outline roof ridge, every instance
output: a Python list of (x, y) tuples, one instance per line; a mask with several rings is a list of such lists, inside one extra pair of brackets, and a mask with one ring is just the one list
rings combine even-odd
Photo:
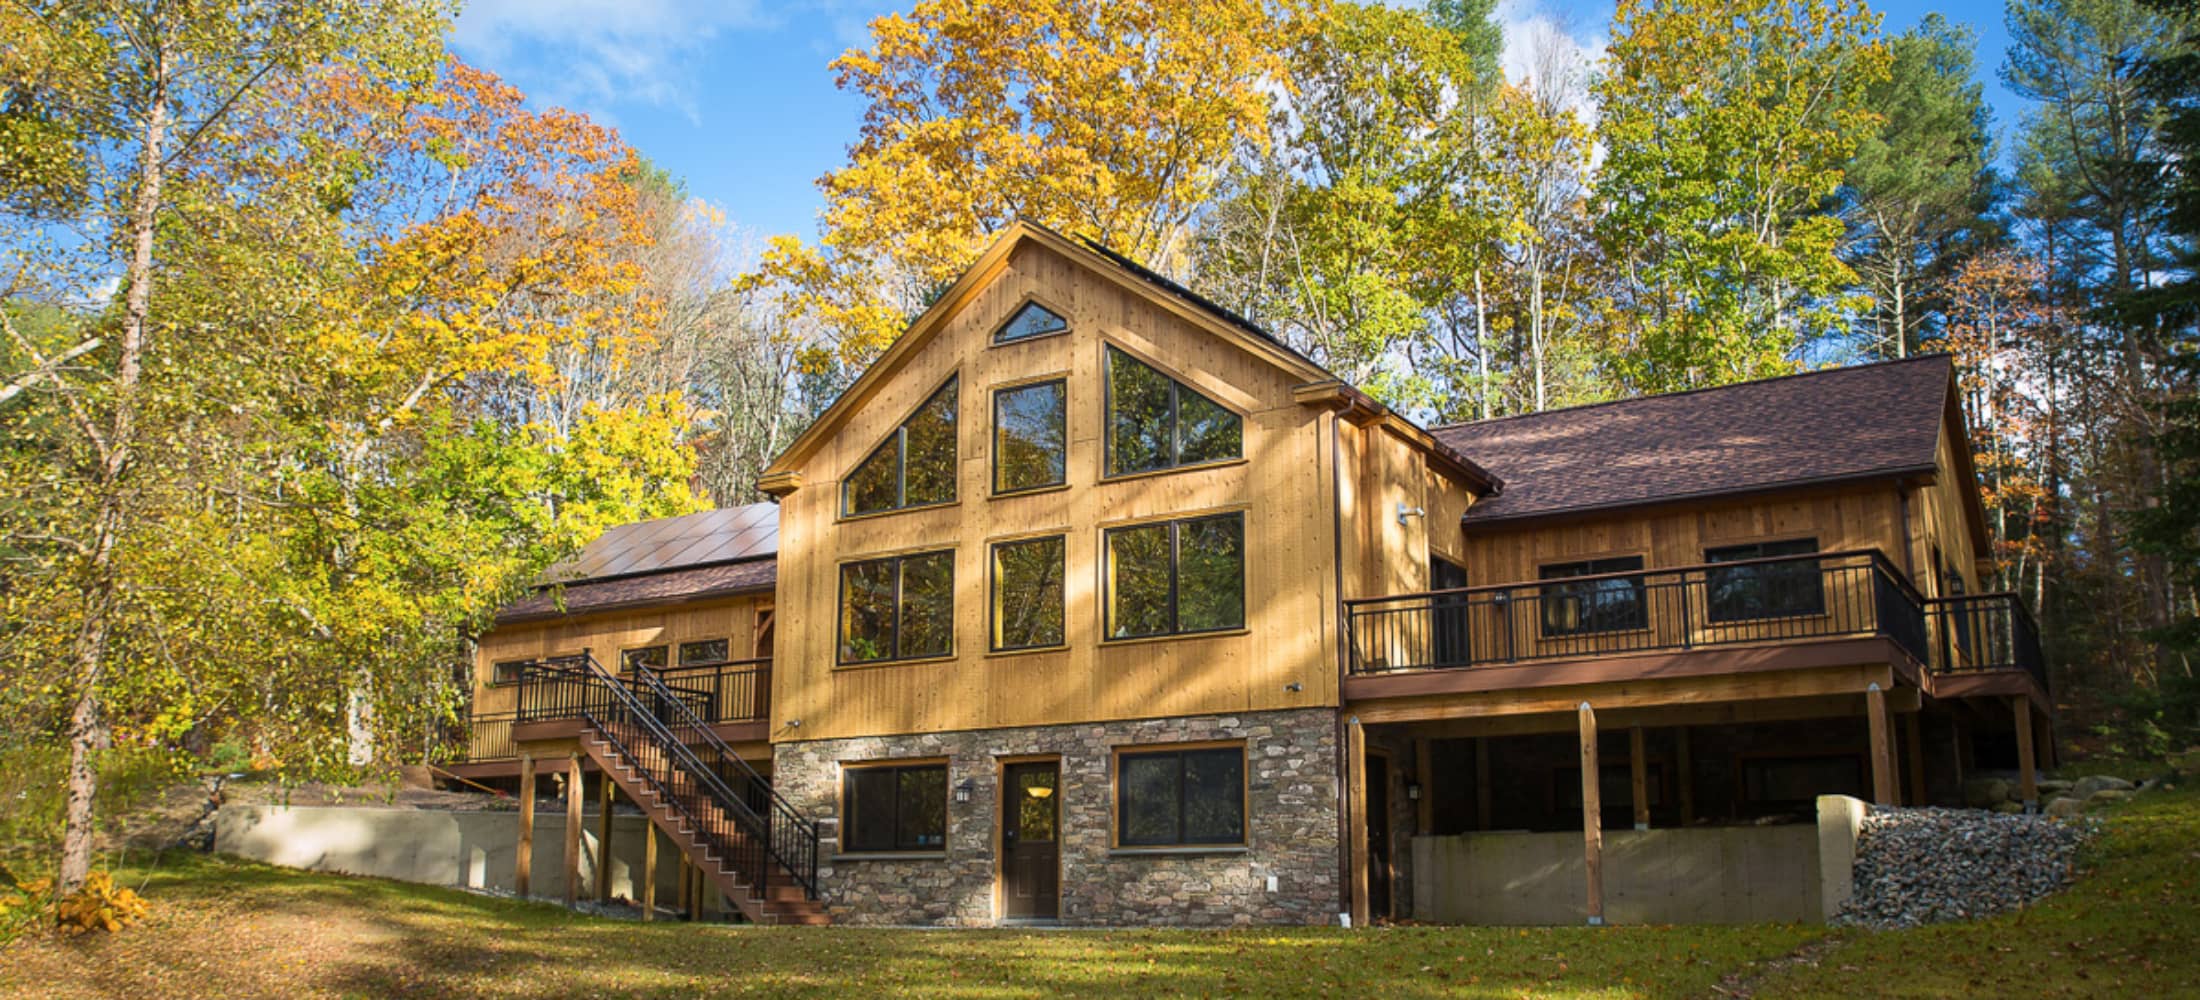
[(1882, 359), (1858, 364), (1826, 367), (1751, 380), (1670, 392), (1630, 396), (1575, 405), (1434, 426), (1426, 429), (1431, 433), (1474, 427), (1481, 427), (1529, 418), (1550, 416), (1619, 405), (1671, 399), (1827, 375), (1903, 365), (1926, 361), (1952, 359), (1950, 352), (1930, 352), (1902, 358)]

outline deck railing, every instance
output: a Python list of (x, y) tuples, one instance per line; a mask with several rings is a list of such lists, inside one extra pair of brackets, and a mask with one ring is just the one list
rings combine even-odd
[(516, 711), (479, 714), (472, 716), (465, 735), (465, 751), (463, 760), (470, 762), (501, 761), (517, 758), (517, 749), (513, 737), (513, 726), (517, 716)]
[(1927, 603), (1934, 636), (1934, 668), (1939, 673), (1963, 673), (2019, 669), (2031, 675), (2044, 693), (2050, 690), (2038, 625), (2022, 600), (2012, 592), (1943, 598)]
[(705, 721), (715, 724), (723, 723), (761, 721), (769, 718), (771, 666), (769, 657), (701, 665), (684, 665), (655, 671), (666, 686), (702, 695), (698, 713)]
[(1875, 549), (1571, 577), (1347, 601), (1345, 620), (1350, 672), (1363, 675), (1738, 645), (1877, 635), (1893, 640), (1921, 664), (1933, 660), (1923, 596)]

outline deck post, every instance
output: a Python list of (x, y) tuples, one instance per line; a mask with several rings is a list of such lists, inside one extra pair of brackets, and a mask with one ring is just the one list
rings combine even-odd
[(1691, 753), (1691, 734), (1688, 726), (1676, 726), (1676, 769), (1678, 773), (1678, 795), (1681, 823), (1684, 827), (1694, 823), (1694, 786)]
[(535, 762), (531, 754), (521, 753), (520, 758), (520, 815), (517, 852), (515, 860), (515, 892), (521, 899), (529, 896), (531, 885), (531, 866), (534, 838), (536, 785)]
[(1433, 808), (1434, 802), (1433, 763), (1431, 757), (1431, 740), (1424, 738), (1416, 738), (1414, 746), (1417, 785), (1420, 797), (1416, 800), (1417, 816), (1416, 832), (1424, 835), (1433, 834)]
[(656, 874), (658, 834), (653, 824), (644, 823), (645, 843), (643, 865), (643, 884), (640, 894), (642, 906), (642, 921), (653, 922), (656, 900)]
[(565, 795), (565, 826), (564, 849), (565, 902), (568, 907), (576, 905), (579, 899), (580, 859), (582, 812), (585, 802), (579, 753), (569, 754)]
[(2039, 812), (2036, 745), (2029, 696), (2017, 695), (2011, 699), (2017, 740), (2020, 794), (2024, 810), (2028, 814)]
[(1640, 725), (1630, 727), (1630, 767), (1634, 828), (1640, 832), (1650, 828), (1650, 811), (1647, 784), (1647, 763), (1645, 759), (1645, 733)]
[(680, 861), (678, 909), (686, 920), (693, 921), (697, 915), (697, 910), (693, 892), (693, 884), (692, 861), (683, 850)]
[(1485, 832), (1492, 828), (1492, 796), (1490, 786), (1490, 757), (1487, 737), (1477, 737), (1474, 742), (1476, 802), (1476, 819), (1477, 829)]
[(1585, 700), (1578, 707), (1578, 726), (1579, 730), (1586, 885), (1586, 921), (1591, 926), (1600, 926), (1604, 923), (1603, 900), (1600, 775), (1597, 741), (1597, 727), (1593, 708)]
[(1889, 711), (1884, 690), (1874, 681), (1866, 690), (1866, 711), (1869, 735), (1869, 748), (1874, 804), (1897, 807), (1900, 803), (1899, 792), (1892, 754)]
[(1364, 727), (1356, 715), (1348, 718), (1346, 725), (1346, 797), (1350, 882), (1350, 921), (1353, 927), (1365, 927), (1371, 918), (1367, 800), (1366, 745)]
[(610, 874), (611, 843), (613, 822), (612, 809), (615, 800), (616, 788), (607, 770), (599, 774), (597, 841), (594, 873), (596, 893), (599, 902), (608, 903), (612, 897)]
[(1925, 752), (1922, 735), (1921, 710), (1905, 713), (1904, 721), (1906, 734), (1905, 749), (1909, 786), (1907, 800), (1910, 805), (1921, 807), (1929, 804), (1926, 786)]

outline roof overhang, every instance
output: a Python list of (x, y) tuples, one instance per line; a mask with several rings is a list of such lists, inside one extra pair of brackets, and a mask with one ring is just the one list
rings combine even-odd
[(1929, 482), (1937, 473), (1937, 466), (1928, 464), (1892, 468), (1845, 475), (1790, 480), (1730, 490), (1714, 490), (1669, 494), (1605, 503), (1513, 514), (1477, 515), (1472, 507), (1461, 519), (1462, 530), (1469, 532), (1499, 526), (1515, 526), (1527, 522), (1568, 520), (1680, 504), (1756, 498), (1774, 494), (1856, 485), (1882, 481), (1893, 483), (1922, 480)]

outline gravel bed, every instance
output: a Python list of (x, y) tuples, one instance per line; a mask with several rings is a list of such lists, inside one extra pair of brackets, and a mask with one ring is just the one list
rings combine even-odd
[(1854, 895), (1836, 918), (1836, 923), (1885, 929), (1976, 918), (2019, 908), (2064, 888), (2075, 875), (2078, 852), (2096, 830), (2091, 820), (2060, 820), (1971, 809), (1875, 807), (1863, 821), (1854, 874)]

